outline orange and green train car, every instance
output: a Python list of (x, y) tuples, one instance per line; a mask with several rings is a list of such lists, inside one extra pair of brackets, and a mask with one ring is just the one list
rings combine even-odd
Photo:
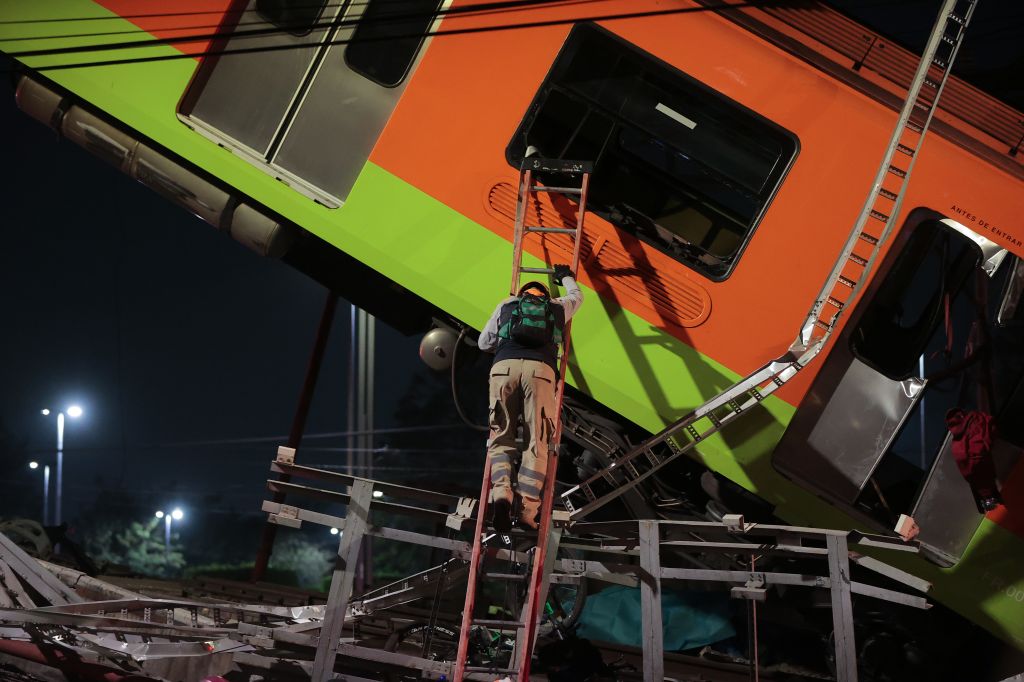
[[(361, 272), (393, 282), (382, 306), (411, 328), (432, 316), (479, 329), (508, 282), (518, 163), (529, 144), (547, 156), (594, 161), (581, 280), (588, 300), (575, 322), (569, 381), (576, 395), (630, 426), (655, 432), (787, 348), (830, 270), (870, 189), (918, 58), (826, 7), (809, 2), (794, 8), (680, 0), (589, 0), (486, 2), (475, 0), (180, 0), (162, 11), (127, 0), (0, 1), (0, 48), (26, 67), (17, 92), (21, 108), (260, 252), (281, 257), (329, 283), (344, 281), (358, 303)], [(900, 565), (934, 583), (933, 597), (1024, 650), (1024, 382), (1024, 266), (1024, 164), (1017, 154), (1023, 114), (953, 77), (916, 161), (896, 228), (867, 287), (822, 356), (741, 422), (700, 444), (697, 457), (709, 470), (770, 504), (775, 515), (793, 524), (885, 530), (901, 512), (915, 516), (924, 553)], [(993, 448), (1002, 499), (979, 501), (955, 468), (943, 416), (948, 408), (982, 406), (996, 416), (999, 435)], [(532, 259), (563, 260), (567, 243), (549, 234), (525, 243)], [(546, 199), (530, 212), (543, 225), (560, 225), (568, 208)]]

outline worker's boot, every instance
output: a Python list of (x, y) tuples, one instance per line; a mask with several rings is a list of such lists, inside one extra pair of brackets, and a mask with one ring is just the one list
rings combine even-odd
[(508, 497), (501, 497), (491, 502), (490, 507), (492, 511), (492, 523), (495, 530), (502, 533), (506, 533), (510, 531), (512, 527), (512, 512), (513, 500), (510, 490)]
[(539, 525), (538, 519), (541, 503), (539, 499), (522, 496), (521, 498), (522, 506), (519, 518), (522, 525), (531, 529), (536, 530)]

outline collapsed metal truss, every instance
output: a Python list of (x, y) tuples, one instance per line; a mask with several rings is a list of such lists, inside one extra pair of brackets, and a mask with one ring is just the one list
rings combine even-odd
[[(139, 595), (89, 602), (0, 534), (0, 622), (4, 637), (72, 651), (80, 657), (160, 680), (153, 672), (153, 662), (207, 656), (219, 666), (263, 671), (277, 678), (292, 675), (317, 681), (337, 679), (369, 681), (381, 674), (413, 671), (427, 679), (451, 678), (454, 662), (373, 648), (357, 638), (352, 626), (395, 607), (463, 585), (472, 548), (469, 539), (477, 501), (294, 464), (294, 450), (281, 447), (270, 471), (289, 480), (269, 480), (267, 489), (343, 507), (343, 513), (264, 501), (270, 523), (297, 529), (309, 524), (339, 529), (338, 559), (326, 605), (288, 607), (145, 598)], [(643, 630), (643, 680), (663, 679), (665, 672), (660, 600), (665, 581), (709, 581), (730, 585), (732, 597), (762, 602), (775, 584), (830, 592), (838, 682), (857, 680), (853, 617), (853, 595), (881, 599), (916, 608), (929, 608), (923, 597), (851, 580), (850, 562), (923, 592), (930, 584), (880, 561), (848, 552), (851, 546), (915, 553), (916, 547), (897, 538), (831, 530), (747, 523), (740, 516), (728, 516), (721, 522), (648, 520), (570, 523), (565, 513), (559, 514), (544, 566), (545, 584), (577, 584), (586, 579), (640, 587)], [(353, 595), (354, 569), (360, 548), (369, 537), (435, 548), (448, 556), (441, 564), (361, 595)], [(530, 566), (537, 536), (515, 530), (507, 536), (493, 536), (487, 556)], [(813, 561), (819, 567), (813, 572), (757, 571), (755, 561), (772, 554)], [(429, 533), (394, 527), (402, 517), (432, 521)], [(724, 556), (733, 568), (713, 568), (696, 557)], [(470, 669), (468, 679), (493, 680), (498, 669)]]

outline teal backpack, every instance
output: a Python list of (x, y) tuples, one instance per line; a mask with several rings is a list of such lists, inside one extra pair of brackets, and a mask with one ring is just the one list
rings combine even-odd
[(501, 327), (498, 334), (499, 338), (511, 340), (528, 347), (540, 347), (552, 342), (557, 344), (561, 342), (561, 334), (555, 323), (555, 316), (548, 298), (525, 293), (516, 301), (509, 318)]

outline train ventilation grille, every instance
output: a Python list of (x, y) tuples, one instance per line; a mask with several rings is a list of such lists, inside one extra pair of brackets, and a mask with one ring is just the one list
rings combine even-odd
[[(686, 267), (591, 213), (588, 213), (581, 257), (585, 278), (603, 296), (619, 301), (627, 308), (654, 322), (661, 322), (668, 326), (693, 327), (703, 323), (710, 313), (711, 301), (707, 289), (688, 279), (681, 271)], [(527, 207), (526, 225), (574, 228), (576, 204), (563, 197), (537, 193)], [(518, 195), (513, 183), (501, 182), (492, 186), (488, 194), (488, 209), (507, 231), (506, 237), (511, 241)], [(536, 256), (546, 252), (548, 262), (567, 261), (571, 255), (572, 241), (568, 235), (531, 233), (525, 237), (525, 247)]]

